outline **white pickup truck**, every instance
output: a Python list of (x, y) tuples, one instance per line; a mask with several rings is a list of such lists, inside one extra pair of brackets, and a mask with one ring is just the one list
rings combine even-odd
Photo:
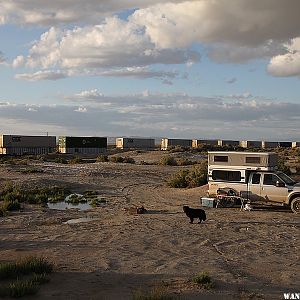
[(276, 171), (277, 161), (277, 153), (249, 152), (208, 152), (208, 177), (209, 189), (208, 194), (212, 197), (216, 197), (219, 190), (229, 190), (238, 196), (254, 201), (262, 201), (266, 203), (272, 203), (289, 206), (294, 213), (300, 213), (300, 183), (298, 183), (282, 172)]

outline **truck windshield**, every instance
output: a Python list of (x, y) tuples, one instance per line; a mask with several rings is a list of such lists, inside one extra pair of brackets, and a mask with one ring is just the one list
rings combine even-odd
[(284, 173), (282, 172), (278, 172), (277, 175), (288, 185), (295, 185), (296, 183), (296, 182)]

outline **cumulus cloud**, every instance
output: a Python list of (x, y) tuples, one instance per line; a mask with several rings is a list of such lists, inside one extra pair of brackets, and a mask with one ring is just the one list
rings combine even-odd
[(120, 135), (163, 136), (189, 138), (199, 138), (203, 137), (212, 138), (261, 139), (265, 138), (269, 139), (300, 140), (300, 136), (297, 130), (300, 119), (300, 104), (262, 100), (253, 96), (248, 99), (226, 99), (189, 96), (185, 94), (158, 94), (147, 91), (135, 95), (113, 96), (107, 96), (95, 89), (88, 91), (83, 91), (68, 97), (68, 105), (29, 105), (13, 104), (3, 101), (0, 107), (0, 122), (6, 126), (8, 120), (10, 127), (9, 132), (29, 133), (39, 128), (49, 132), (53, 129), (53, 134), (61, 135), (68, 134), (101, 135), (116, 136)]
[(157, 77), (162, 78), (173, 78), (177, 75), (173, 72), (164, 72), (148, 70), (142, 67), (157, 64), (181, 64), (189, 62), (196, 62), (200, 60), (200, 55), (196, 52), (191, 50), (175, 49), (159, 49), (150, 41), (148, 36), (144, 32), (138, 25), (114, 17), (106, 19), (103, 24), (94, 26), (82, 27), (78, 27), (72, 30), (61, 31), (60, 29), (52, 27), (48, 31), (41, 35), (40, 40), (36, 41), (26, 57), (22, 56), (18, 56), (13, 62), (13, 67), (43, 68), (41, 69), (56, 68), (60, 68), (71, 74), (85, 73), (86, 74), (108, 76), (125, 76), (141, 78)]
[[(115, 0), (88, 0), (84, 1), (78, 0), (65, 0), (43, 1), (42, 5), (41, 2), (36, 0), (25, 0), (27, 1), (12, 0), (8, 1), (4, 0), (0, 0), (0, 24), (10, 23), (25, 24), (31, 25), (35, 24), (47, 26), (66, 23), (76, 23), (84, 21), (90, 23), (98, 22), (102, 18), (125, 10), (146, 7), (158, 3), (165, 3), (161, 0), (121, 0), (123, 1)], [(171, 2), (180, 2), (183, 0), (174, 0)]]
[(268, 72), (274, 76), (284, 76), (282, 77), (291, 76), (300, 76), (300, 38), (296, 38), (289, 42), (291, 43), (286, 45), (286, 51), (288, 52), (282, 55), (278, 55), (272, 58), (268, 66)]
[(26, 73), (16, 74), (15, 77), (17, 79), (27, 80), (30, 81), (49, 80), (56, 80), (61, 79), (66, 77), (68, 76), (60, 71), (56, 71), (46, 70), (44, 71), (40, 71), (33, 73)]
[(174, 47), (185, 47), (195, 42), (208, 43), (222, 43), (243, 46), (248, 46), (255, 47), (264, 43), (269, 40), (285, 40), (299, 36), (300, 20), (297, 15), (300, 10), (300, 2), (297, 0), (290, 0), (287, 5), (286, 1), (276, 0), (253, 1), (243, 0), (234, 0), (200, 1), (188, 1), (181, 3), (173, 3), (169, 2), (142, 9), (136, 10), (129, 19), (145, 27), (145, 31), (149, 36), (151, 41), (163, 48)]
[[(26, 67), (46, 70), (59, 69), (71, 76), (78, 74), (110, 76), (124, 76), (140, 78), (160, 78), (163, 83), (171, 84), (170, 76), (161, 76), (153, 71), (140, 71), (136, 69), (157, 64), (185, 64), (189, 66), (200, 61), (200, 54), (190, 49), (195, 44), (205, 45), (210, 59), (220, 63), (244, 63), (255, 58), (272, 58), (268, 70), (270, 74), (277, 76), (299, 76), (299, 55), (290, 50), (295, 48), (300, 35), (299, 0), (289, 0), (288, 4), (281, 0), (229, 0), (209, 1), (205, 0), (175, 1), (148, 0), (122, 1), (100, 1), (92, 0), (84, 1), (74, 0), (69, 6), (69, 0), (55, 1), (47, 1), (41, 5), (35, 0), (20, 1), (14, 0), (9, 1), (0, 0), (0, 22), (7, 23), (54, 25), (34, 43), (27, 55), (19, 55), (13, 62), (14, 67)], [(116, 16), (110, 17), (114, 13), (135, 8), (125, 20)], [(57, 29), (59, 23), (70, 23), (78, 25), (72, 29)], [(285, 45), (293, 38), (290, 47)]]

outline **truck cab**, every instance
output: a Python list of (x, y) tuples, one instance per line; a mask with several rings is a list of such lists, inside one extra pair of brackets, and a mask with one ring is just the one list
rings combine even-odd
[(270, 204), (271, 203), (290, 206), (293, 212), (300, 213), (300, 183), (296, 183), (295, 181), (285, 174), (276, 170), (277, 160), (277, 153), (271, 153), (237, 152), (209, 152), (208, 163), (208, 171), (209, 195), (215, 197), (217, 194), (218, 189), (231, 189), (239, 196), (254, 201), (258, 201)]

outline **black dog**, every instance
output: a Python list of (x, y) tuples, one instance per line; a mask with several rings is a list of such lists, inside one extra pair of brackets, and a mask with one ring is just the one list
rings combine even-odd
[(199, 223), (201, 223), (201, 221), (205, 221), (206, 219), (206, 214), (204, 210), (200, 209), (195, 209), (191, 208), (188, 206), (183, 206), (183, 210), (190, 219), (190, 223), (193, 223), (194, 218), (199, 218)]

